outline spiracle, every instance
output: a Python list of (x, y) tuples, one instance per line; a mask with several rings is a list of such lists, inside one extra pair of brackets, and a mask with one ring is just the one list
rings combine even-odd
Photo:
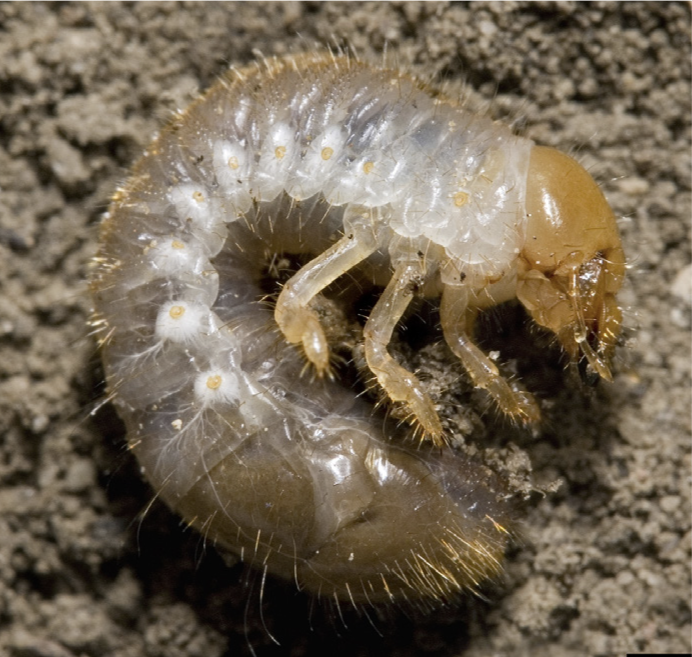
[[(110, 397), (127, 426), (128, 443), (159, 496), (214, 543), (316, 595), (358, 604), (403, 601), (443, 602), (497, 574), (513, 527), (513, 510), (500, 478), (450, 445), (425, 385), (387, 350), (394, 330), (414, 297), (440, 298), (440, 319), (445, 340), (476, 386), (486, 390), (502, 412), (520, 422), (537, 423), (540, 410), (532, 395), (504, 379), (497, 365), (474, 344), (473, 325), (479, 310), (517, 298), (537, 323), (554, 332), (569, 356), (592, 374), (610, 379), (609, 361), (620, 331), (620, 312), (614, 299), (624, 276), (624, 259), (613, 214), (592, 178), (573, 159), (513, 134), (508, 127), (468, 111), (400, 71), (369, 65), (344, 55), (317, 53), (268, 60), (230, 73), (160, 133), (114, 198), (104, 222), (90, 281)], [(380, 294), (362, 329), (364, 368), (406, 424), (378, 410), (347, 381), (341, 381), (318, 304), (324, 290), (341, 282), (343, 304), (368, 291)], [(267, 264), (280, 257), (297, 258), (302, 266), (284, 284), (274, 304), (267, 301)]]

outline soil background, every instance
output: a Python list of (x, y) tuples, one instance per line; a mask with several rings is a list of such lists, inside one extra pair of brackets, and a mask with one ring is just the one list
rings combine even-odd
[[(113, 3), (4, 3), (0, 5), (0, 654), (15, 657), (214, 657), (227, 655), (303, 655), (576, 656), (690, 652), (690, 122), (690, 9), (687, 3), (156, 3)], [(615, 382), (588, 394), (557, 366), (554, 386), (535, 379), (547, 419), (538, 438), (489, 419), (482, 438), (507, 451), (510, 439), (529, 460), (536, 485), (559, 481), (557, 492), (528, 497), (520, 540), (508, 554), (505, 578), (484, 588), (485, 600), (470, 596), (429, 616), (322, 608), (287, 584), (269, 579), (264, 586), (240, 564), (231, 566), (152, 497), (125, 445), (122, 426), (110, 406), (97, 409), (103, 393), (102, 374), (87, 322), (90, 308), (85, 279), (96, 245), (98, 222), (116, 185), (165, 119), (215, 81), (228, 66), (329, 43), (350, 43), (361, 57), (379, 62), (383, 51), (425, 78), (454, 89), (466, 80), (468, 96), (536, 140), (576, 154), (595, 174), (619, 218), (631, 269), (621, 300), (626, 312), (627, 338), (618, 358)]]

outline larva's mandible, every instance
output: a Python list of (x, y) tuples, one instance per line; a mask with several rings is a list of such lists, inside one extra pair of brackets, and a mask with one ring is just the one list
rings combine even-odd
[[(609, 379), (609, 360), (620, 331), (620, 313), (615, 300), (625, 269), (614, 216), (592, 178), (573, 159), (515, 135), (506, 127), (461, 108), (402, 73), (323, 53), (269, 60), (231, 74), (179, 116), (156, 139), (115, 198), (103, 225), (91, 282), (109, 390), (127, 427), (129, 444), (161, 497), (209, 539), (315, 593), (356, 603), (422, 599), (442, 601), (498, 572), (512, 521), (500, 481), (485, 468), (446, 446), (441, 422), (423, 384), (388, 353), (390, 337), (414, 295), (438, 297), (444, 338), (476, 386), (486, 389), (504, 413), (520, 421), (535, 422), (540, 412), (532, 396), (505, 381), (495, 364), (473, 342), (473, 324), (479, 310), (517, 297), (537, 323), (553, 331), (573, 360), (583, 359), (588, 371)], [(360, 291), (384, 287), (362, 330), (366, 366), (390, 401), (409, 418), (412, 430), (386, 417), (330, 375), (330, 348), (314, 301), (326, 287), (345, 279)], [(274, 308), (265, 302), (267, 261), (279, 253), (300, 256), (306, 264), (285, 283)], [(301, 376), (307, 361), (316, 376)], [(418, 431), (420, 446), (407, 439)]]

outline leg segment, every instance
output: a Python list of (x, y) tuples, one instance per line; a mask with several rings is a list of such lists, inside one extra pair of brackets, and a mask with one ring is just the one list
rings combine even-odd
[(533, 397), (527, 392), (513, 390), (502, 376), (493, 361), (478, 347), (474, 344), (470, 335), (475, 312), (475, 308), (469, 308), (470, 291), (462, 286), (456, 287), (447, 285), (444, 289), (440, 309), (442, 327), (446, 342), (455, 354), (462, 362), (476, 386), (486, 389), (505, 414), (521, 422), (529, 424), (536, 423), (540, 418), (540, 411)]
[(307, 358), (315, 367), (320, 377), (329, 371), (329, 347), (318, 317), (309, 305), (312, 299), (335, 280), (372, 254), (378, 247), (376, 236), (367, 226), (357, 226), (333, 245), (298, 271), (284, 286), (278, 299), (275, 311), (275, 320), (289, 343), (302, 344)]
[(414, 284), (423, 277), (425, 273), (422, 263), (413, 263), (405, 262), (398, 265), (388, 285), (371, 312), (363, 331), (366, 361), (379, 383), (392, 401), (402, 403), (407, 407), (426, 435), (438, 445), (442, 444), (442, 426), (433, 404), (415, 375), (405, 369), (394, 360), (387, 350), (394, 329), (406, 310), (412, 298)]

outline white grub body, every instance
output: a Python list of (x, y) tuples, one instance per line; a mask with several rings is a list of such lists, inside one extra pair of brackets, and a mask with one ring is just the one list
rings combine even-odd
[[(115, 198), (102, 227), (101, 247), (91, 281), (110, 393), (127, 427), (129, 443), (159, 496), (211, 540), (321, 596), (358, 603), (415, 600), (443, 601), (499, 572), (512, 515), (496, 476), (451, 449), (407, 442), (413, 431), (390, 419), (335, 378), (304, 375), (306, 354), (320, 371), (320, 328), (305, 332), (315, 316), (309, 304), (330, 283), (345, 274), (359, 290), (388, 286), (364, 328), (367, 363), (392, 401), (410, 404), (412, 416), (436, 415), (417, 382), (386, 353), (388, 338), (414, 292), (433, 297), (452, 289), (446, 315), (461, 296), (476, 309), (517, 296), (518, 258), (527, 239), (526, 188), (532, 142), (514, 135), (506, 127), (436, 97), (407, 75), (320, 53), (272, 61), (233, 73), (177, 118), (156, 139)], [(308, 264), (286, 285), (275, 311), (266, 301), (263, 283), (270, 260), (280, 254), (298, 255)], [(482, 383), (469, 368), (478, 385), (492, 389), (499, 374)]]

